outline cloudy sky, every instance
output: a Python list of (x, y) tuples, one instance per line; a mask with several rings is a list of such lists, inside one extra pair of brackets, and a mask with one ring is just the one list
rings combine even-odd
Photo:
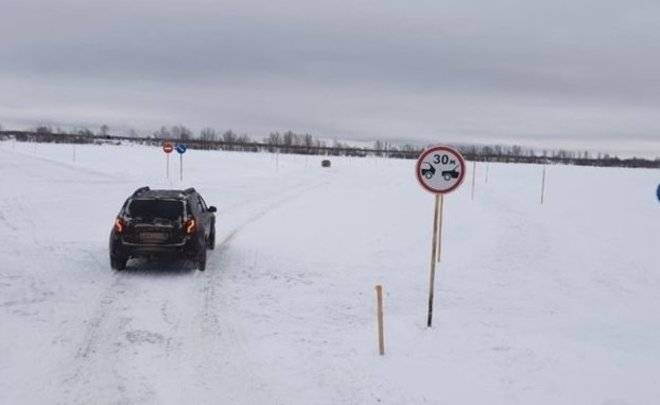
[(660, 1), (407, 0), (351, 1), (188, 0), (184, 1), (90, 0), (0, 0), (0, 122), (5, 127), (29, 127), (41, 122), (68, 127), (106, 123), (117, 130), (132, 128), (149, 132), (162, 125), (186, 125), (194, 129), (208, 126), (261, 136), (270, 131), (291, 129), (333, 139), (383, 140), (418, 142), (498, 142), (636, 152), (660, 156)]

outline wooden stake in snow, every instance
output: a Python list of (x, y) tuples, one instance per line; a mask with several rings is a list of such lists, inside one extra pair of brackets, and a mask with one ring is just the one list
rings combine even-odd
[(376, 288), (377, 300), (377, 312), (378, 328), (379, 350), (380, 355), (385, 355), (384, 336), (383, 313), (383, 308), (382, 285), (376, 285), (375, 290)]
[(474, 161), (473, 164), (472, 174), (471, 193), (471, 200), (474, 200), (475, 186), (476, 168), (476, 161)]
[(544, 199), (545, 180), (546, 176), (546, 167), (544, 164), (542, 174), (541, 194), (540, 200), (540, 204), (543, 205)]

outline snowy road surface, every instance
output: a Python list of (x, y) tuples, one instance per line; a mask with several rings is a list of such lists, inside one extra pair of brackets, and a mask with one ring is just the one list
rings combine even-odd
[[(320, 157), (190, 151), (185, 156), (185, 182), (165, 180), (165, 155), (156, 148), (133, 146), (77, 146), (75, 163), (71, 145), (39, 145), (0, 142), (0, 259), (0, 404), (39, 403), (240, 403), (257, 404), (418, 403), (652, 404), (660, 399), (660, 207), (654, 193), (660, 178), (659, 171), (549, 166), (545, 204), (539, 206), (540, 166), (490, 164), (487, 184), (483, 164), (478, 164), (475, 200), (470, 200), (470, 172), (462, 188), (445, 199), (443, 257), (437, 271), (434, 329), (425, 329), (433, 197), (415, 183), (412, 161), (334, 158), (332, 169), (320, 169)], [(193, 271), (191, 263), (130, 261), (128, 272), (110, 271), (106, 242), (114, 216), (133, 189), (142, 186), (182, 188), (195, 185), (209, 203), (218, 206), (218, 248), (210, 253), (207, 272)], [(374, 285), (380, 283), (385, 289), (386, 357), (377, 356)], [(171, 160), (173, 179), (178, 172), (177, 160)]]

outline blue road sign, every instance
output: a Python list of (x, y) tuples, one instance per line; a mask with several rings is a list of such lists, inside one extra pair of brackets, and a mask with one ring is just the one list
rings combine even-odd
[(657, 197), (660, 202), (660, 185), (659, 183), (657, 190)]
[(188, 145), (179, 143), (179, 144), (176, 145), (176, 151), (180, 154), (181, 154), (185, 153), (187, 149), (187, 146)]

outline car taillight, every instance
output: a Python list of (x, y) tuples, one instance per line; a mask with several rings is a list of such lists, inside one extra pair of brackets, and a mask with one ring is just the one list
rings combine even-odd
[(196, 222), (194, 218), (190, 218), (192, 219), (187, 220), (184, 225), (184, 229), (187, 234), (191, 234), (195, 231), (196, 227)]
[(120, 218), (116, 218), (114, 224), (114, 228), (117, 233), (122, 233), (125, 227), (125, 225), (124, 221)]

